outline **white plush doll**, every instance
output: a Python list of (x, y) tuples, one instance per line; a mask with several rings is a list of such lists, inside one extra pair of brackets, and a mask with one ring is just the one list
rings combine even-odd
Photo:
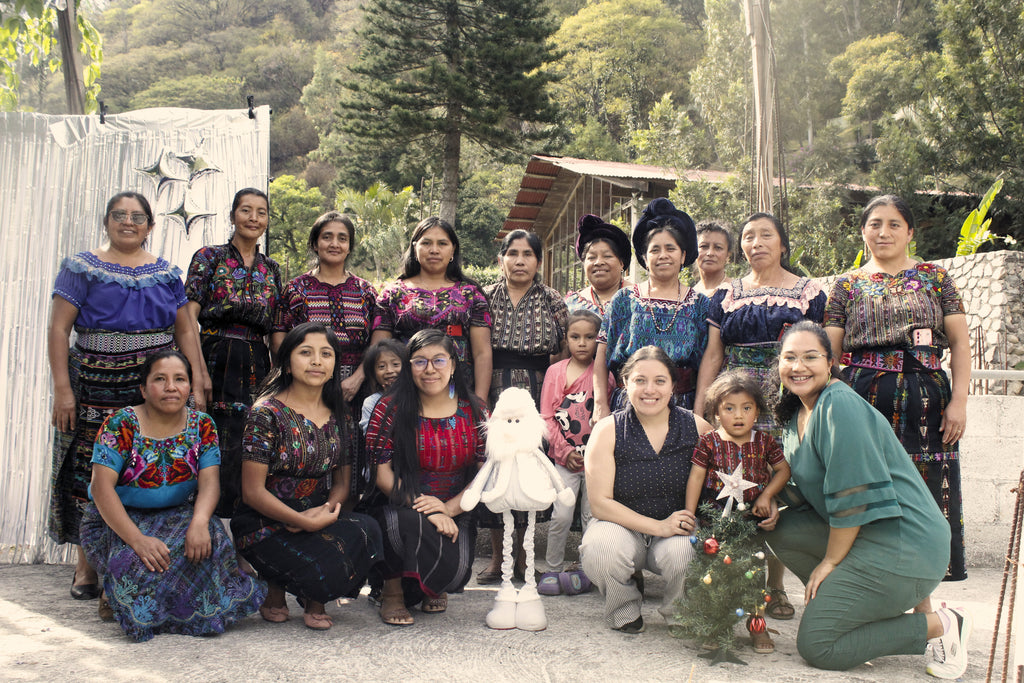
[[(542, 448), (546, 425), (539, 414), (529, 391), (518, 388), (508, 388), (501, 393), (487, 425), (487, 460), (463, 495), (460, 504), (464, 510), (472, 510), (481, 500), (491, 511), (503, 513), (504, 527), (502, 585), (498, 592), (493, 609), (487, 614), (486, 623), (490, 628), (538, 631), (547, 628), (547, 619), (536, 586), (534, 567), (534, 546), (535, 512), (544, 510), (556, 500), (567, 506), (575, 502), (574, 492), (566, 487)], [(527, 564), (525, 585), (517, 592), (512, 583), (513, 567), (513, 510), (528, 511), (528, 526), (523, 540)]]

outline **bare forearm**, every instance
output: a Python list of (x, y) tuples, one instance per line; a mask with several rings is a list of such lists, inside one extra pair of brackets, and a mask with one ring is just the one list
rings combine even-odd
[(847, 555), (852, 547), (861, 527), (857, 526), (855, 527), (839, 528), (834, 527), (830, 528), (828, 541), (825, 555), (823, 560), (837, 566)]

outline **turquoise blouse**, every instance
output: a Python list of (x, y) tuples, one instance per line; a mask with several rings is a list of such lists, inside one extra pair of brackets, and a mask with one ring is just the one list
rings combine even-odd
[(921, 476), (884, 417), (847, 385), (836, 381), (822, 391), (807, 423), (802, 442), (798, 437), (796, 416), (787, 424), (783, 437), (783, 446), (792, 470), (792, 482), (810, 505), (833, 528), (861, 527), (845, 562), (860, 565), (868, 572), (878, 567), (902, 576), (938, 580), (944, 577), (949, 558), (950, 529)]

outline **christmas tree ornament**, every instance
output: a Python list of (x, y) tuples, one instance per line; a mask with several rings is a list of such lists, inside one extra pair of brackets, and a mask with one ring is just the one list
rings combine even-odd
[(719, 542), (714, 537), (710, 537), (704, 541), (704, 545), (703, 546), (705, 554), (712, 555), (717, 553), (719, 549)]
[(741, 608), (737, 608), (735, 612), (737, 617), (741, 618), (746, 615), (745, 609)]
[(746, 571), (744, 575), (748, 580), (753, 579), (754, 575), (754, 572), (750, 571)]
[(697, 536), (692, 534), (689, 538), (689, 540), (692, 544), (696, 544), (698, 540)]
[(736, 506), (739, 511), (744, 511), (747, 509), (747, 505), (743, 502), (739, 502)]
[(758, 560), (763, 560), (765, 559), (765, 555), (763, 552), (759, 551), (753, 555)]
[(730, 556), (726, 555), (723, 560), (723, 563), (727, 565), (731, 565), (732, 564), (732, 560)]
[(703, 578), (702, 580), (704, 584), (709, 585), (712, 583), (712, 578), (710, 574), (706, 574)]
[(750, 633), (760, 633), (765, 632), (767, 628), (765, 619), (761, 616), (755, 615), (751, 615), (747, 621), (747, 628)]
[(731, 474), (726, 474), (716, 470), (715, 473), (721, 481), (724, 486), (717, 496), (718, 500), (728, 498), (722, 514), (722, 518), (730, 516), (734, 503), (743, 505), (743, 499), (744, 491), (757, 485), (753, 482), (742, 479), (743, 470), (742, 461), (734, 470)]

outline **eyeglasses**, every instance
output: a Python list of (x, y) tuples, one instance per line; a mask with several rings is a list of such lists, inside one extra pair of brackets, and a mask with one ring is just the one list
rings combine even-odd
[(801, 355), (789, 354), (782, 355), (779, 360), (780, 365), (794, 366), (799, 362), (806, 366), (814, 363), (826, 357), (826, 354), (819, 352), (809, 352)]
[[(147, 224), (149, 222), (149, 218), (147, 214), (140, 212), (130, 213), (131, 221), (132, 223), (139, 226)], [(115, 222), (120, 223), (124, 223), (129, 216), (129, 212), (122, 210), (115, 210), (110, 213), (110, 218)]]
[(434, 369), (439, 371), (445, 369), (448, 365), (451, 359), (447, 356), (438, 356), (432, 359), (429, 359), (421, 357), (414, 358), (409, 361), (411, 365), (415, 370), (423, 372), (429, 363)]

